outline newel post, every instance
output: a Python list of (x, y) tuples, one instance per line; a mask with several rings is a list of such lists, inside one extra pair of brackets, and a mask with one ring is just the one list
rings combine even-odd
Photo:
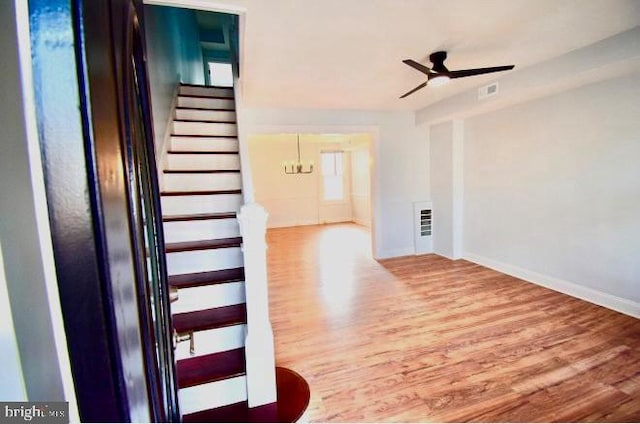
[(242, 249), (244, 258), (247, 317), (246, 336), (245, 341), (246, 363), (247, 389), (249, 407), (259, 406), (277, 401), (273, 334), (269, 317), (267, 266), (266, 250), (267, 246), (265, 237), (266, 233), (267, 212), (262, 206), (256, 203), (247, 203), (241, 207), (238, 219), (243, 240)]

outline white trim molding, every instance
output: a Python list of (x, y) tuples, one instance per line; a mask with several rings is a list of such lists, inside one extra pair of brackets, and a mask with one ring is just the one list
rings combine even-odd
[(194, 9), (216, 12), (225, 13), (236, 14), (240, 15), (246, 13), (246, 8), (241, 6), (224, 2), (220, 2), (208, 0), (143, 0), (143, 4), (174, 7)]
[(486, 267), (546, 288), (610, 309), (636, 318), (640, 318), (640, 303), (613, 295), (554, 277), (542, 274), (513, 265), (505, 263), (469, 252), (463, 252), (463, 258), (467, 260)]

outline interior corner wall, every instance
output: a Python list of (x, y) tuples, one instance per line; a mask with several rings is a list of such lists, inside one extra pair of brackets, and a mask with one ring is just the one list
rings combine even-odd
[(202, 55), (196, 18), (194, 10), (160, 6), (144, 5), (144, 14), (145, 34), (147, 49), (147, 64), (151, 97), (156, 152), (159, 159), (170, 128), (171, 115), (177, 87), (180, 82), (196, 84), (204, 84), (204, 72)]
[[(554, 286), (595, 299), (640, 315), (640, 140), (640, 73), (597, 83), (469, 119), (465, 123), (464, 162), (464, 257), (499, 269), (514, 270), (524, 277), (531, 275)], [(440, 190), (435, 183), (434, 194)]]
[[(313, 129), (320, 133), (329, 127), (335, 133), (339, 127), (349, 128), (348, 132), (368, 132), (362, 128), (377, 128), (377, 133), (374, 141), (373, 152), (372, 204), (373, 236), (375, 241), (374, 254), (377, 258), (411, 255), (415, 253), (414, 238), (413, 202), (429, 200), (429, 153), (426, 130), (415, 126), (415, 115), (411, 112), (310, 109), (285, 109), (247, 108), (242, 111), (242, 121), (247, 135), (263, 134), (274, 128), (281, 133), (288, 127), (293, 133)], [(354, 131), (356, 127), (361, 129)]]
[(453, 183), (452, 174), (453, 164), (452, 160), (453, 150), (453, 121), (449, 121), (430, 127), (429, 135), (431, 184), (431, 195), (433, 208), (432, 221), (433, 249), (435, 253), (450, 258), (453, 254), (453, 244), (452, 240), (453, 228)]
[(353, 221), (366, 227), (371, 227), (371, 200), (370, 195), (371, 191), (370, 182), (370, 140), (366, 141), (357, 145), (351, 152), (351, 200)]

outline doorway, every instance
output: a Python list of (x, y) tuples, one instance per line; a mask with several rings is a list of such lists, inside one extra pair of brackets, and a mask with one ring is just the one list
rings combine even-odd
[(249, 153), (256, 201), (264, 206), (269, 213), (268, 228), (276, 228), (353, 222), (370, 231), (372, 224), (371, 180), (372, 176), (372, 136), (367, 133), (283, 133), (279, 134), (260, 134), (249, 137)]

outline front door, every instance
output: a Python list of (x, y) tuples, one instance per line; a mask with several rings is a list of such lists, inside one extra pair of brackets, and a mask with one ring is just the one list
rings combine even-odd
[(39, 134), (42, 151), (55, 262), (72, 372), (81, 421), (110, 422), (178, 421), (175, 369), (171, 337), (171, 322), (163, 238), (142, 25), (142, 3), (136, 0), (29, 0), (33, 74)]

